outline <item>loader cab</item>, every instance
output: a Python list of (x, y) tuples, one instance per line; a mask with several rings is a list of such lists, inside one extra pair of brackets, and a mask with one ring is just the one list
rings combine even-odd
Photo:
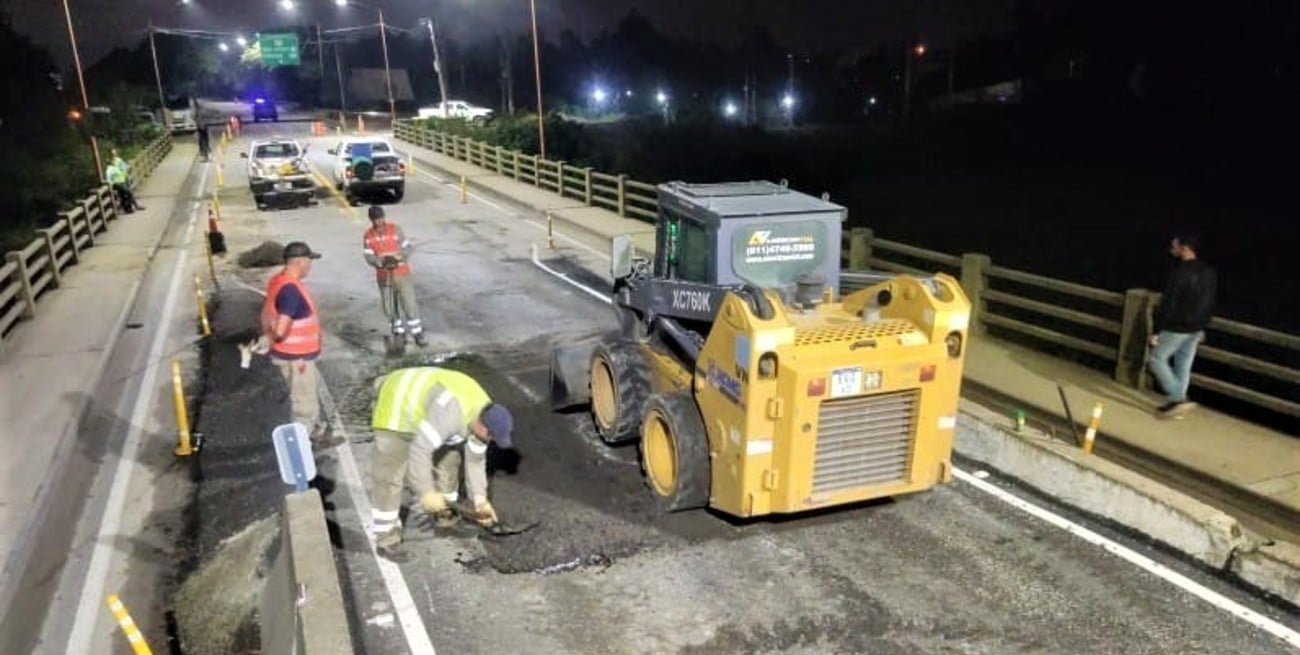
[(712, 184), (665, 183), (657, 188), (660, 213), (656, 234), (655, 277), (716, 285), (748, 284), (774, 290), (788, 299), (801, 279), (817, 278), (833, 290), (838, 287), (840, 257), (841, 225), (848, 213), (842, 206), (766, 181)]

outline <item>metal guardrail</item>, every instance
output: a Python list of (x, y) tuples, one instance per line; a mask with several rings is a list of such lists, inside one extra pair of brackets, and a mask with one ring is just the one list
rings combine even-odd
[[(846, 272), (841, 287), (846, 292), (870, 284), (870, 277), (852, 274), (869, 270), (918, 275), (946, 272), (958, 277), (973, 306), (972, 324), (975, 329), (1029, 338), (1028, 343), (1050, 351), (1080, 353), (1113, 367), (1114, 378), (1132, 387), (1149, 386), (1145, 363), (1153, 310), (1159, 295), (1146, 289), (1131, 289), (1120, 293), (995, 265), (987, 255), (975, 253), (953, 255), (875, 237), (869, 228), (854, 228), (844, 235), (842, 262)], [(654, 222), (658, 211), (655, 185), (524, 154), (398, 120), (394, 132), (398, 138), (592, 206), (605, 208), (623, 217)], [(1193, 373), (1192, 385), (1289, 416), (1300, 417), (1300, 403), (1289, 399), (1300, 397), (1300, 367), (1272, 362), (1300, 362), (1300, 337), (1218, 317), (1209, 326), (1216, 344), (1221, 336), (1237, 344), (1237, 348), (1202, 345), (1198, 357), (1224, 369), (1224, 376)], [(1237, 382), (1250, 378), (1264, 378), (1264, 392)]]
[[(71, 209), (60, 213), (60, 218), (47, 228), (36, 230), (38, 237), (22, 248), (5, 254), (4, 262), (0, 267), (0, 347), (10, 330), (22, 320), (35, 318), (39, 299), (48, 291), (61, 285), (63, 271), (79, 262), (83, 251), (95, 245), (96, 235), (107, 230), (110, 222), (119, 216), (116, 199), (109, 185), (100, 185), (84, 197)], [(134, 177), (137, 182), (149, 177), (172, 147), (170, 135), (164, 134), (153, 141), (130, 162)]]

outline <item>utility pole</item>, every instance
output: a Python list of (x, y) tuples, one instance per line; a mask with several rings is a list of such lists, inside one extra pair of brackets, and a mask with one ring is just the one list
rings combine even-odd
[(170, 133), (171, 127), (171, 122), (170, 117), (165, 100), (161, 79), (155, 43), (155, 29), (150, 19), (148, 29), (150, 47), (159, 101), (165, 129)]
[(340, 109), (346, 113), (346, 103), (345, 88), (342, 74), (340, 52), (340, 44), (336, 41), (334, 49), (334, 53), (336, 64), (336, 70), (339, 88), (340, 102)]
[(499, 67), (501, 79), (503, 110), (510, 115), (515, 114), (515, 107), (513, 91), (513, 48), (508, 37), (504, 34), (499, 34)]
[(66, 21), (83, 103), (83, 114), (82, 119), (88, 128), (90, 143), (96, 169), (96, 177), (101, 184), (105, 181), (104, 172), (96, 138), (91, 125), (91, 116), (85, 84), (69, 7), (68, 0), (63, 0)]
[(545, 135), (542, 84), (540, 68), (540, 48), (539, 44), (540, 38), (537, 28), (535, 4), (535, 0), (529, 0), (534, 53), (535, 75), (535, 81), (537, 96), (537, 105), (540, 157), (546, 159)]
[(386, 38), (386, 26), (383, 14), (382, 9), (377, 9), (381, 36), (381, 45), (383, 50), (388, 98), (388, 102), (390, 107), (390, 125), (395, 125), (396, 116), (395, 113), (395, 100), (393, 92), (389, 59)]
[(433, 67), (437, 77), (439, 87), (440, 101), (444, 118), (448, 117), (447, 95), (447, 91), (443, 69), (441, 62), (440, 53), (436, 38), (436, 31), (434, 23), (434, 19), (431, 15), (427, 20), (427, 26), (431, 43), (433, 58)]
[(318, 52), (319, 74), (319, 87), (320, 99), (323, 104), (325, 97), (324, 87), (325, 85), (324, 79), (325, 71), (324, 67), (323, 48), (324, 46), (320, 24), (315, 24), (316, 34), (316, 43)]

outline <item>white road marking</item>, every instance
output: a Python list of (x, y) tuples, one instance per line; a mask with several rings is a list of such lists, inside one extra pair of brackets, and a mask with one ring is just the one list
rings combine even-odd
[[(546, 232), (546, 225), (533, 219), (521, 216), (510, 210), (479, 195), (471, 192), (468, 196), (498, 210), (504, 214), (518, 219), (536, 228), (542, 232)], [(609, 254), (567, 235), (555, 232), (555, 236), (565, 242), (588, 251), (608, 261), (611, 258)], [(424, 175), (438, 182), (457, 189), (459, 184), (452, 183), (418, 168), (417, 173)]]
[[(95, 540), (93, 549), (68, 642), (68, 653), (90, 653), (99, 614), (103, 607), (104, 590), (110, 566), (116, 551), (115, 543), (121, 523), (126, 497), (149, 413), (155, 405), (157, 374), (174, 312), (180, 286), (188, 259), (190, 242), (202, 205), (201, 201), (193, 201), (189, 219), (160, 315), (159, 327), (153, 338), (137, 398), (130, 417), (127, 435), (117, 462), (109, 495)], [(208, 168), (204, 167), (199, 183), (200, 197), (206, 188)]]
[[(954, 476), (975, 488), (1111, 553), (1149, 572), (1210, 604), (1275, 636), (1293, 647), (1300, 647), (1300, 633), (1208, 588), (1153, 560), (1068, 519), (1022, 499), (981, 479), (988, 474), (982, 471), (973, 474), (954, 467)], [(609, 297), (543, 264), (538, 258), (536, 245), (533, 245), (533, 263), (543, 270), (586, 293), (608, 303), (612, 302)]]
[(1208, 588), (1189, 578), (1129, 548), (1050, 511), (1026, 501), (963, 470), (954, 468), (954, 475), (960, 480), (1024, 512), (1101, 548), (1149, 572), (1210, 604), (1215, 607), (1275, 636), (1293, 647), (1300, 647), (1300, 633)]

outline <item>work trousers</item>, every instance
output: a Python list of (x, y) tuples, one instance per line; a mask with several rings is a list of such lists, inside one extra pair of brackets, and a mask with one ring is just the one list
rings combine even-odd
[(384, 313), (394, 335), (417, 335), (423, 333), (423, 328), (414, 288), (410, 274), (401, 276), (390, 276), (385, 280), (380, 280), (378, 284)]
[(375, 534), (382, 534), (400, 525), (399, 519), (404, 482), (410, 486), (418, 497), (433, 490), (441, 494), (450, 502), (455, 502), (458, 498), (462, 457), (460, 445), (446, 446), (435, 450), (430, 442), (413, 434), (379, 429), (374, 429), (375, 450), (372, 462), (372, 490), (371, 495), (373, 530)]
[(287, 385), (290, 404), (292, 421), (302, 424), (314, 433), (321, 425), (321, 408), (318, 392), (318, 374), (315, 360), (289, 360), (272, 357), (273, 362)]
[(1152, 350), (1148, 360), (1149, 367), (1169, 403), (1179, 403), (1187, 401), (1187, 394), (1190, 383), (1191, 373), (1198, 345), (1204, 338), (1204, 332), (1186, 333), (1160, 331), (1157, 344)]
[(140, 208), (138, 203), (135, 198), (132, 191), (127, 183), (115, 183), (112, 187), (117, 196), (119, 205), (122, 211), (127, 213), (131, 213)]

